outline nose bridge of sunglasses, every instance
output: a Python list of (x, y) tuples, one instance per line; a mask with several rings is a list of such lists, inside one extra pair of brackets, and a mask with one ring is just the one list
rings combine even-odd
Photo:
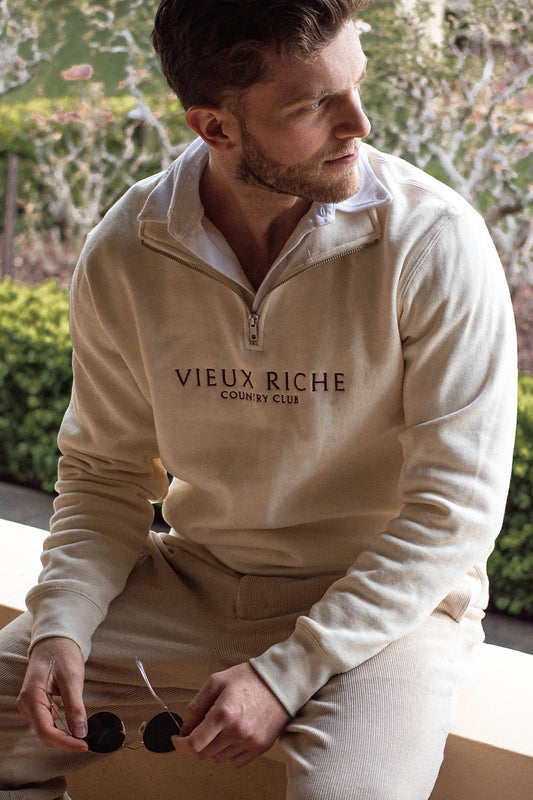
[[(147, 721), (142, 723), (138, 732), (143, 742), (138, 747), (144, 746), (152, 752), (169, 752), (173, 750), (171, 737), (181, 733), (182, 719), (176, 712), (172, 712), (154, 690), (148, 678), (141, 660), (136, 657), (136, 663), (144, 682), (152, 696), (164, 710)], [(114, 713), (107, 711), (100, 711), (90, 716), (88, 720), (88, 732), (84, 740), (88, 745), (89, 751), (96, 753), (111, 753), (125, 746), (126, 729), (121, 719)], [(55, 653), (52, 651), (45, 690), (55, 724), (70, 733), (64, 714), (58, 704), (53, 701), (51, 681), (53, 669), (55, 665)], [(138, 749), (133, 745), (127, 745), (132, 749)]]
[(138, 749), (144, 746), (147, 750), (157, 753), (171, 752), (174, 748), (172, 742), (172, 736), (179, 735), (181, 731), (182, 719), (176, 712), (161, 712), (141, 724), (137, 733), (141, 740), (137, 743), (126, 744), (126, 730), (124, 724), (117, 715), (111, 712), (103, 711), (90, 716), (88, 722), (88, 733), (84, 740), (87, 742), (90, 751), (94, 753), (111, 753), (125, 746), (129, 749)]

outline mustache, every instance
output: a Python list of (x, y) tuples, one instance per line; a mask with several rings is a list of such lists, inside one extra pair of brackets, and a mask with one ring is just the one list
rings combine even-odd
[(328, 156), (324, 160), (328, 161), (332, 161), (337, 160), (343, 158), (347, 156), (356, 155), (359, 149), (359, 145), (348, 149), (344, 149)]

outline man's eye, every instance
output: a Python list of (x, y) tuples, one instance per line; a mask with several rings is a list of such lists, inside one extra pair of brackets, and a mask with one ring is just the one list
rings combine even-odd
[(325, 103), (327, 98), (323, 97), (316, 101), (312, 104), (309, 107), (310, 110), (317, 110), (321, 108)]

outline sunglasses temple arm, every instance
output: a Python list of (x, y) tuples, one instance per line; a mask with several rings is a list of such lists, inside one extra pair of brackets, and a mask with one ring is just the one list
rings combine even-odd
[(159, 697), (153, 688), (149, 680), (144, 667), (141, 660), (137, 657), (135, 660), (140, 673), (148, 689), (154, 698), (160, 706), (164, 709), (174, 722), (178, 730), (182, 730), (179, 725), (174, 716), (162, 699)]
[(50, 711), (54, 721), (55, 726), (67, 733), (72, 735), (63, 712), (61, 708), (54, 702), (49, 691), (52, 673), (55, 662), (55, 652), (52, 651), (50, 659), (48, 674), (46, 680), (45, 693), (50, 706)]

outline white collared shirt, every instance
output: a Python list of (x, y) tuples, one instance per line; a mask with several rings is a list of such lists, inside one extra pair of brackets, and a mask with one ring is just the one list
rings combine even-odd
[(301, 254), (306, 236), (315, 229), (334, 221), (337, 210), (353, 212), (374, 207), (390, 201), (389, 193), (370, 168), (363, 146), (360, 150), (361, 185), (357, 193), (348, 199), (336, 204), (313, 202), (309, 210), (301, 219), (270, 268), (257, 292), (253, 288), (233, 251), (225, 238), (206, 215), (200, 196), (200, 180), (209, 158), (209, 148), (199, 137), (187, 149), (181, 157), (180, 178), (176, 186), (168, 214), (168, 231), (192, 253), (244, 288), (249, 295), (250, 303), (260, 301), (278, 279), (292, 259)]

